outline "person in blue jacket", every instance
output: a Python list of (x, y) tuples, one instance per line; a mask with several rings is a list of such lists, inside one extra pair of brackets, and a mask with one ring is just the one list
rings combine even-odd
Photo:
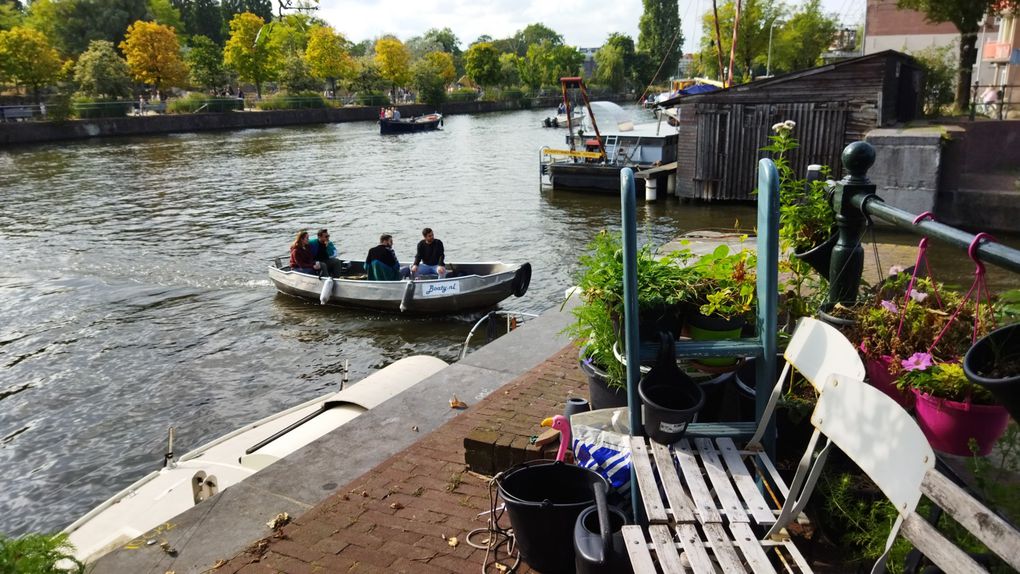
[(331, 277), (336, 278), (340, 277), (342, 267), (341, 262), (337, 257), (337, 250), (334, 244), (330, 240), (330, 236), (327, 229), (320, 229), (317, 233), (315, 238), (309, 240), (309, 247), (315, 260), (319, 264), (318, 268), (321, 276), (327, 274)]

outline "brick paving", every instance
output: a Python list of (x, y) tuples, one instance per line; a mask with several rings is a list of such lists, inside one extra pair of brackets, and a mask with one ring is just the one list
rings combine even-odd
[[(486, 552), (466, 543), (469, 531), (486, 526), (485, 518), (477, 515), (490, 509), (489, 488), (485, 477), (466, 471), (464, 439), (478, 428), (492, 430), (499, 439), (510, 444), (541, 433), (541, 419), (562, 412), (570, 396), (587, 397), (587, 383), (577, 364), (577, 348), (570, 344), (551, 358), (514, 380), (409, 447), (348, 484), (315, 507), (212, 571), (223, 574), (349, 572), (393, 572), (436, 573), (481, 571)], [(532, 572), (524, 563), (518, 572)], [(503, 564), (513, 564), (501, 553)], [(486, 572), (499, 572), (491, 564)], [(452, 537), (457, 539), (456, 547), (449, 544)], [(475, 542), (487, 539), (484, 533)]]

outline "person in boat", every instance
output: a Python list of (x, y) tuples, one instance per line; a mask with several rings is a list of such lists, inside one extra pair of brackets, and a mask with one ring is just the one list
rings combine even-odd
[(445, 278), (446, 274), (445, 261), (445, 255), (443, 243), (434, 237), (434, 233), (431, 228), (427, 227), (422, 230), (423, 239), (418, 243), (414, 262), (410, 268), (410, 272), (416, 276), (436, 274), (440, 279)]
[(307, 230), (300, 230), (290, 248), (290, 269), (294, 271), (314, 275), (318, 274), (317, 264), (309, 246), (309, 235)]
[(409, 277), (410, 273), (409, 267), (401, 267), (393, 249), (393, 240), (391, 234), (381, 234), (379, 245), (370, 249), (365, 260), (369, 280), (393, 281)]
[(309, 241), (309, 246), (316, 264), (316, 268), (320, 270), (320, 275), (328, 274), (330, 276), (336, 278), (340, 276), (342, 267), (341, 261), (337, 257), (337, 250), (334, 244), (330, 240), (330, 236), (327, 229), (320, 229), (317, 233), (316, 237)]
[(392, 119), (395, 120), (399, 120), (401, 119), (401, 115), (399, 109), (395, 108), (392, 108)]
[(557, 113), (560, 114), (564, 114), (566, 111), (566, 107), (564, 103), (560, 102), (557, 109)]

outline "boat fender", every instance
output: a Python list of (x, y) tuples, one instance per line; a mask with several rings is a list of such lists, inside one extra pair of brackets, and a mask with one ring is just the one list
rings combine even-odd
[(399, 307), (401, 312), (406, 311), (408, 303), (410, 302), (413, 297), (415, 286), (415, 282), (412, 280), (408, 282)]
[(320, 296), (320, 304), (325, 305), (329, 300), (332, 294), (333, 288), (333, 281), (332, 277), (326, 277), (323, 284), (322, 290)]
[(521, 297), (526, 294), (527, 291), (530, 284), (532, 269), (530, 263), (524, 263), (516, 272), (511, 286), (512, 288), (512, 293), (517, 297)]
[(439, 121), (439, 126), (440, 128), (444, 127), (443, 119), (441, 117)]

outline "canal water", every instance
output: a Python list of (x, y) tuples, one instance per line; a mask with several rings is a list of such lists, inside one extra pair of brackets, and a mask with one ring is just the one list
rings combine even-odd
[[(526, 297), (504, 301), (504, 309), (536, 313), (559, 305), (582, 246), (601, 228), (619, 228), (618, 197), (539, 192), (539, 148), (562, 146), (563, 131), (540, 127), (550, 109), (445, 118), (444, 132), (381, 137), (373, 122), (61, 143), (0, 152), (0, 533), (57, 530), (160, 464), (167, 426), (177, 426), (176, 452), (183, 453), (234, 428), (336, 388), (343, 363), (350, 360), (352, 381), (407, 355), (424, 353), (455, 361), (476, 315), (421, 319), (326, 307), (275, 293), (266, 272), (271, 257), (284, 254), (298, 229), (328, 228), (343, 257), (362, 258), (381, 233), (392, 233), (400, 261), (409, 262), (423, 226), (433, 227), (452, 261), (530, 261), (535, 271)], [(753, 206), (684, 205), (673, 199), (637, 206), (641, 239), (661, 243), (691, 229), (753, 227)]]

